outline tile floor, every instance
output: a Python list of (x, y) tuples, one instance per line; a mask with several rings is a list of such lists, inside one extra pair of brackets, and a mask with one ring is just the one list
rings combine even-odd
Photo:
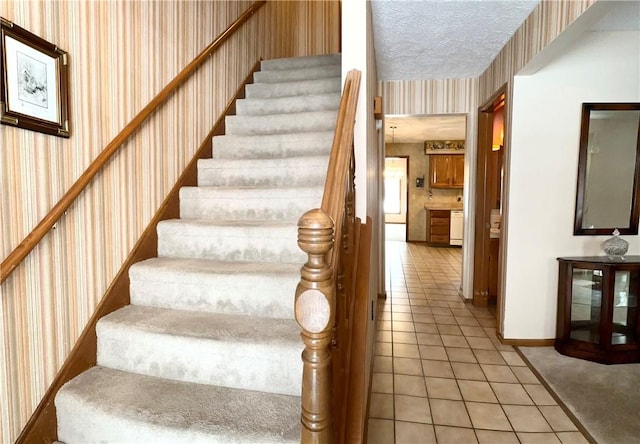
[(473, 443), (584, 443), (588, 442), (511, 346), (503, 346), (495, 336), (495, 319), (489, 311), (464, 303), (457, 294), (460, 285), (461, 248), (432, 248), (422, 244), (388, 241), (386, 245), (387, 283), (387, 300), (379, 302), (378, 323), (368, 429), (368, 444)]

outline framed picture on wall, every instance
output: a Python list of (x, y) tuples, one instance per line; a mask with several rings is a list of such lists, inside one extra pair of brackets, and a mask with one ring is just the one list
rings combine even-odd
[(3, 18), (0, 18), (0, 74), (0, 123), (62, 137), (70, 137), (69, 120), (69, 85), (68, 54), (53, 44)]

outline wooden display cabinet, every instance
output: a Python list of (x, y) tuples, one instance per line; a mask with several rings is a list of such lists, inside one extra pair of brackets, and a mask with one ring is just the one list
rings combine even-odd
[(439, 154), (435, 155), (430, 155), (429, 165), (430, 188), (463, 188), (464, 184), (464, 154), (458, 154), (450, 155)]
[(559, 269), (557, 319), (555, 349), (565, 355), (606, 364), (640, 362), (640, 312), (638, 308), (638, 300), (640, 293), (640, 256), (629, 256), (622, 258), (609, 258), (605, 256), (596, 257), (578, 257), (558, 258)]

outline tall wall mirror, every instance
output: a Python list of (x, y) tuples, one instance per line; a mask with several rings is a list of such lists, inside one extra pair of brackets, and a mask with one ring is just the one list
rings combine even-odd
[(637, 234), (640, 214), (640, 103), (583, 103), (582, 114), (574, 235), (600, 235), (611, 234), (616, 227), (621, 234)]

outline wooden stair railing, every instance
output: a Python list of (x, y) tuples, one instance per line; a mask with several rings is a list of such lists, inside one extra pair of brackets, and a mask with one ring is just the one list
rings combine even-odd
[[(357, 303), (357, 296), (366, 293), (366, 286), (356, 289), (356, 276), (362, 268), (368, 274), (368, 255), (358, 264), (358, 252), (369, 243), (370, 230), (361, 230), (364, 235), (361, 240), (360, 220), (355, 217), (355, 164), (353, 146), (355, 116), (361, 73), (355, 69), (347, 73), (339, 109), (321, 208), (310, 210), (301, 217), (298, 223), (298, 245), (309, 256), (301, 271), (301, 279), (295, 294), (295, 317), (302, 330), (301, 334), (305, 347), (302, 356), (303, 364), (301, 434), (301, 443), (316, 443), (351, 442), (359, 433), (349, 429), (352, 425), (347, 421), (347, 405), (354, 402), (350, 397), (354, 393), (362, 393), (350, 387), (351, 352), (356, 315), (361, 315), (363, 305)], [(366, 317), (366, 303), (363, 310)]]
[(257, 0), (232, 23), (208, 46), (191, 62), (144, 107), (103, 150), (69, 189), (60, 200), (14, 250), (5, 258), (0, 266), (0, 284), (4, 282), (24, 259), (51, 229), (64, 214), (90, 182), (133, 133), (137, 131), (150, 115), (154, 113), (175, 91), (184, 82), (244, 23), (252, 16), (265, 4), (266, 0)]

